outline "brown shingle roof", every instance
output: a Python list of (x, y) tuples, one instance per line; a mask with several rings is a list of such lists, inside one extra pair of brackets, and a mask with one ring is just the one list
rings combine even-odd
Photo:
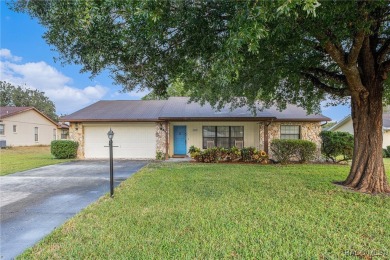
[(229, 105), (218, 111), (214, 109), (208, 104), (202, 106), (198, 103), (194, 102), (189, 103), (189, 98), (185, 97), (172, 97), (167, 100), (139, 100), (133, 101), (129, 100), (113, 101), (100, 101), (69, 115), (62, 118), (62, 121), (77, 122), (87, 121), (92, 122), (96, 122), (101, 121), (105, 122), (114, 121), (118, 122), (123, 121), (150, 121), (173, 120), (237, 120), (252, 121), (267, 120), (271, 119), (275, 121), (330, 121), (330, 118), (320, 115), (307, 115), (305, 110), (293, 105), (288, 105), (286, 110), (280, 112), (274, 107), (260, 111), (254, 116), (247, 107), (242, 107), (231, 110)]
[(160, 112), (166, 101), (164, 100), (118, 100), (116, 101), (99, 101), (91, 105), (73, 113), (62, 118), (62, 121), (67, 121), (71, 122), (80, 121), (119, 121), (155, 121), (159, 118)]
[(15, 115), (16, 114), (33, 109), (33, 107), (21, 107), (3, 106), (5, 107), (0, 107), (0, 119)]

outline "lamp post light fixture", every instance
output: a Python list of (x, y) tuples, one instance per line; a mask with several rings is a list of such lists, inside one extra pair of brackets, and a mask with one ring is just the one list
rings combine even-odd
[(109, 139), (109, 147), (110, 165), (110, 196), (113, 197), (114, 192), (114, 188), (113, 171), (113, 140), (114, 133), (111, 128), (107, 134)]

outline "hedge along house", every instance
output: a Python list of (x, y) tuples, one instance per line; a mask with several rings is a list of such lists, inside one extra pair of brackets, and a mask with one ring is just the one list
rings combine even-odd
[(320, 150), (321, 142), (319, 135), (321, 128), (321, 122), (331, 120), (323, 115), (307, 115), (306, 111), (301, 108), (291, 105), (281, 112), (274, 108), (259, 111), (254, 115), (245, 107), (237, 108), (232, 110), (227, 106), (218, 111), (214, 109), (208, 104), (202, 106), (195, 102), (189, 102), (189, 98), (183, 97), (172, 97), (167, 100), (113, 101), (100, 101), (61, 119), (70, 123), (69, 139), (79, 142), (78, 158), (108, 158), (108, 142), (107, 133), (111, 127), (114, 132), (114, 158), (141, 159), (154, 159), (158, 151), (172, 157), (178, 157), (187, 156), (189, 147), (193, 145), (204, 149), (216, 146), (228, 148), (234, 146), (239, 148), (253, 146), (268, 153), (270, 144), (273, 139), (303, 139), (313, 141)]

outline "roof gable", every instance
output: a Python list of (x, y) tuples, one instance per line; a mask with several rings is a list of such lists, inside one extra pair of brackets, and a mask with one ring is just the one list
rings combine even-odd
[[(338, 122), (333, 126), (328, 129), (328, 131), (337, 131), (337, 129), (346, 124), (351, 122), (352, 125), (352, 120), (351, 115), (349, 115), (347, 116)], [(382, 119), (383, 125), (383, 129), (390, 129), (390, 112), (383, 112)]]
[(2, 119), (17, 115), (31, 110), (37, 113), (44, 118), (49, 121), (53, 124), (57, 126), (58, 124), (47, 116), (35, 108), (33, 107), (18, 107), (7, 106), (3, 107), (0, 107), (0, 119)]

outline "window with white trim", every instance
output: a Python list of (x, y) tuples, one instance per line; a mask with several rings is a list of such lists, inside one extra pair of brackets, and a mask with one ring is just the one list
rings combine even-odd
[(16, 133), (17, 131), (17, 125), (13, 125), (13, 133)]
[(62, 129), (61, 132), (61, 139), (68, 139), (69, 130), (67, 129)]
[(0, 135), (4, 135), (5, 133), (5, 129), (4, 124), (0, 124)]
[(300, 139), (300, 126), (298, 125), (281, 125), (280, 128), (280, 139)]
[(38, 142), (39, 138), (38, 137), (38, 127), (34, 127), (34, 134), (35, 142)]

